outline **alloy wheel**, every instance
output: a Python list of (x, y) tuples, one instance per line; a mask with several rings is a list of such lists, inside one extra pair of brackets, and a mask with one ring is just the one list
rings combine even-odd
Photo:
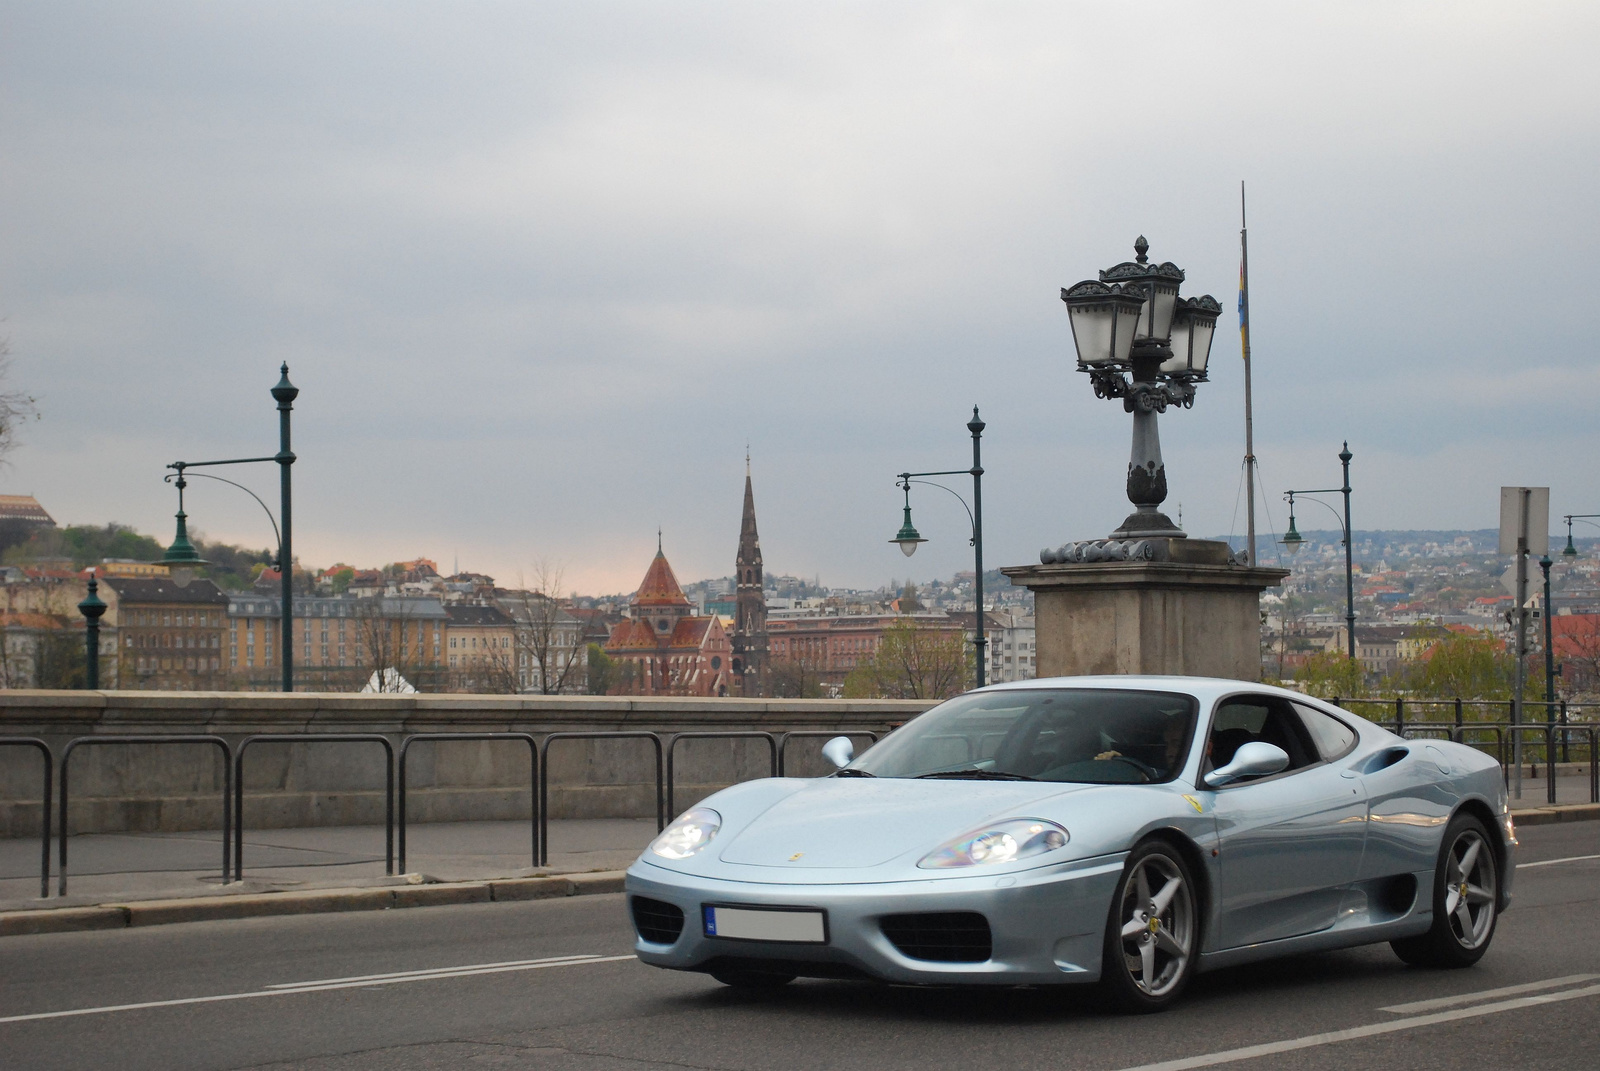
[(1161, 853), (1154, 853), (1140, 860), (1124, 885), (1120, 917), (1124, 920), (1120, 933), (1122, 953), (1128, 974), (1139, 991), (1151, 997), (1162, 997), (1181, 983), (1193, 948), (1195, 933), (1195, 911), (1193, 895), (1176, 863)]
[(1495, 915), (1497, 886), (1493, 853), (1477, 829), (1468, 828), (1461, 831), (1448, 851), (1444, 910), (1450, 921), (1450, 929), (1457, 942), (1465, 949), (1475, 949), (1486, 942), (1492, 932)]

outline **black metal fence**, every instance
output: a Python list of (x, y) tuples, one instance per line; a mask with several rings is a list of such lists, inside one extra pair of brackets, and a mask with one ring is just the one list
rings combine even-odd
[(51, 822), (54, 765), (52, 753), (47, 743), (37, 738), (13, 736), (0, 736), (0, 746), (31, 747), (40, 751), (42, 759), (42, 802), (40, 822), (41, 834), (40, 898), (48, 898), (49, 892)]
[(222, 737), (209, 734), (143, 734), (139, 735), (104, 735), (80, 737), (69, 741), (63, 750), (59, 764), (59, 856), (58, 895), (66, 895), (68, 887), (69, 795), (69, 760), (78, 747), (114, 745), (177, 744), (204, 744), (218, 747), (222, 754), (224, 776), (222, 794), (222, 882), (228, 882), (230, 810), (233, 765), (230, 745)]
[[(786, 776), (789, 744), (796, 739), (844, 736), (877, 742), (881, 734), (870, 731), (799, 730), (778, 732), (759, 730), (695, 731), (668, 734), (637, 730), (534, 733), (517, 732), (416, 733), (400, 736), (398, 750), (390, 736), (377, 733), (256, 734), (231, 745), (223, 737), (210, 734), (89, 735), (68, 740), (57, 762), (47, 742), (31, 737), (0, 737), (0, 745), (38, 749), (43, 759), (43, 802), (41, 826), (41, 899), (49, 895), (51, 835), (58, 839), (58, 896), (67, 893), (68, 857), (69, 759), (79, 747), (148, 744), (203, 744), (219, 748), (223, 762), (222, 815), (222, 882), (243, 881), (245, 758), (251, 746), (266, 743), (303, 744), (373, 744), (382, 748), (385, 780), (385, 873), (396, 874), (397, 844), (400, 873), (407, 868), (408, 756), (415, 744), (468, 741), (520, 741), (529, 747), (531, 804), (529, 818), (532, 865), (545, 867), (549, 863), (550, 755), (553, 744), (564, 741), (638, 740), (648, 744), (654, 759), (655, 815), (659, 831), (676, 811), (679, 744), (695, 740), (752, 740), (765, 742), (770, 775)], [(1333, 700), (1341, 705), (1379, 704), (1394, 717), (1373, 720), (1411, 739), (1451, 739), (1494, 755), (1510, 781), (1509, 762), (1520, 739), (1523, 752), (1544, 766), (1548, 802), (1556, 802), (1557, 763), (1579, 753), (1588, 760), (1588, 799), (1600, 803), (1600, 724), (1573, 721), (1567, 704), (1550, 704), (1548, 720), (1518, 724), (1466, 717), (1480, 708), (1506, 710), (1504, 702), (1406, 699), (1390, 700)], [(1442, 706), (1449, 708), (1450, 720), (1419, 719), (1415, 714)], [(51, 826), (52, 794), (60, 815), (55, 830)]]
[(542, 811), (536, 786), (539, 779), (539, 745), (533, 734), (506, 731), (500, 732), (429, 733), (410, 735), (403, 740), (398, 755), (398, 797), (396, 809), (397, 816), (398, 864), (400, 873), (407, 873), (407, 759), (410, 748), (417, 743), (500, 740), (525, 742), (529, 746), (530, 760), (530, 796), (532, 800), (530, 818), (531, 866), (540, 866), (541, 823), (540, 818)]

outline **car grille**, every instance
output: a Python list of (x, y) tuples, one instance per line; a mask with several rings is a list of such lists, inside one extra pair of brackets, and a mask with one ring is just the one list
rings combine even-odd
[(635, 896), (631, 901), (631, 911), (635, 927), (642, 940), (658, 944), (673, 944), (681, 934), (685, 920), (683, 911), (675, 905), (653, 899)]
[(894, 915), (883, 918), (880, 925), (885, 937), (903, 954), (912, 959), (951, 962), (981, 962), (989, 959), (992, 953), (992, 940), (989, 924), (983, 915), (973, 912), (948, 912)]

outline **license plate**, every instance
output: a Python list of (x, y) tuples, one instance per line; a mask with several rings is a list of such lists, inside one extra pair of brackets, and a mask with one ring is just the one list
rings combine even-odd
[(806, 909), (774, 909), (703, 905), (704, 932), (706, 936), (728, 939), (822, 944), (827, 941), (825, 912)]

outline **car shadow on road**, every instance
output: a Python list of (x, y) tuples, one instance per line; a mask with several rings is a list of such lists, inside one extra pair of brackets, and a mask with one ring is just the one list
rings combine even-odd
[[(775, 1007), (790, 1013), (876, 1020), (969, 1022), (975, 1019), (997, 1024), (1023, 1025), (1123, 1018), (1105, 1009), (1093, 986), (910, 986), (861, 981), (804, 980), (771, 990), (745, 990), (721, 986), (666, 998), (667, 1002), (689, 1009)], [(1225, 1003), (1259, 1000), (1269, 995), (1276, 1001), (1344, 986), (1358, 987), (1397, 979), (1415, 972), (1393, 956), (1385, 945), (1289, 957), (1197, 975), (1172, 1011), (1181, 1015), (1185, 1008), (1197, 1011)]]

